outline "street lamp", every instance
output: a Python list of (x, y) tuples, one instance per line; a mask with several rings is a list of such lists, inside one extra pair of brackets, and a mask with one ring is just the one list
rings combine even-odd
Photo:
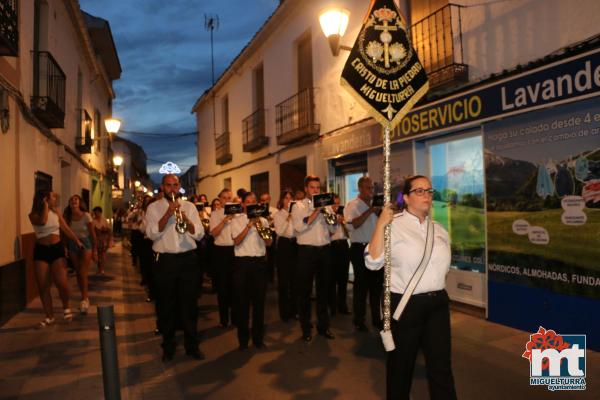
[(327, 37), (333, 55), (338, 56), (340, 49), (351, 50), (350, 47), (341, 45), (340, 41), (346, 30), (349, 22), (350, 12), (346, 9), (339, 7), (331, 7), (324, 10), (320, 13), (319, 20), (323, 33)]
[(110, 134), (114, 134), (118, 133), (119, 130), (121, 125), (121, 121), (119, 119), (113, 118), (109, 118), (105, 120), (105, 125), (106, 131)]
[(117, 166), (115, 167), (120, 167), (123, 163), (124, 160), (122, 156), (118, 155), (115, 155), (113, 158), (113, 165)]

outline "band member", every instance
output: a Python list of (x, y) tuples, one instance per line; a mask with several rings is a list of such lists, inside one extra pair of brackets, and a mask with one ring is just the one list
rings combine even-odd
[(294, 281), (296, 275), (297, 263), (297, 245), (290, 211), (290, 207), (293, 199), (293, 193), (290, 191), (283, 191), (278, 203), (278, 211), (273, 214), (274, 225), (277, 236), (277, 246), (275, 255), (277, 271), (279, 315), (281, 320), (285, 322), (297, 315), (297, 299)]
[[(127, 216), (127, 220), (130, 231), (130, 240), (131, 248), (132, 264), (134, 267), (139, 265), (141, 255), (141, 251), (143, 239), (143, 234), (140, 230), (140, 226), (142, 222), (141, 202), (137, 199), (132, 207)], [(146, 283), (142, 280), (141, 284), (143, 285)]]
[(383, 284), (383, 271), (371, 271), (366, 268), (363, 255), (365, 247), (371, 239), (377, 220), (377, 208), (371, 206), (373, 195), (373, 184), (370, 178), (362, 176), (358, 181), (359, 196), (347, 203), (344, 210), (344, 215), (351, 239), (350, 256), (354, 273), (353, 296), (353, 321), (356, 329), (360, 331), (369, 330), (365, 324), (367, 295), (369, 298), (372, 323), (377, 329), (381, 329), (380, 301)]
[(140, 243), (140, 269), (142, 277), (142, 281), (145, 285), (147, 290), (147, 295), (146, 302), (150, 302), (156, 298), (156, 286), (155, 284), (156, 280), (154, 272), (154, 262), (155, 256), (152, 250), (153, 242), (147, 235), (147, 218), (146, 218), (148, 206), (156, 200), (155, 197), (145, 196), (143, 200), (140, 215), (142, 219), (139, 229), (143, 236), (142, 240)]
[[(435, 399), (457, 399), (451, 367), (451, 344), (449, 298), (445, 288), (445, 283), (451, 260), (450, 242), (448, 233), (441, 225), (434, 223), (433, 250), (425, 271), (403, 313), (398, 321), (392, 319), (391, 329), (396, 349), (388, 353), (387, 364), (387, 399), (409, 399), (414, 367), (418, 350), (422, 349), (425, 359), (430, 398)], [(406, 180), (403, 192), (405, 211), (394, 216), (390, 205), (386, 206), (378, 219), (373, 236), (365, 252), (366, 265), (369, 269), (378, 270), (384, 266), (384, 228), (391, 223), (392, 246), (391, 299), (391, 309), (393, 314), (411, 278), (424, 256), (428, 225), (429, 213), (432, 203), (433, 191), (430, 180), (423, 176), (414, 176)]]
[[(268, 246), (267, 249), (267, 264), (269, 280), (272, 284), (274, 282), (275, 274), (275, 254), (276, 250), (275, 246)], [(260, 203), (268, 205), (268, 214), (266, 217), (271, 227), (274, 228), (273, 219), (274, 214), (279, 210), (271, 205), (271, 197), (269, 193), (265, 192), (260, 195)], [(274, 243), (276, 243), (277, 239), (276, 233), (274, 233), (273, 238)]]
[(329, 294), (329, 304), (331, 315), (335, 315), (337, 311), (341, 314), (349, 314), (346, 299), (350, 259), (348, 241), (348, 232), (344, 222), (343, 215), (338, 213), (340, 206), (340, 198), (336, 193), (334, 196), (334, 205), (327, 208), (327, 212), (336, 215), (337, 223), (336, 229), (331, 238), (332, 261), (333, 273)]
[(198, 314), (197, 309), (198, 277), (199, 271), (196, 251), (196, 242), (205, 234), (193, 203), (175, 198), (179, 194), (180, 184), (178, 177), (172, 173), (163, 176), (161, 187), (165, 197), (150, 204), (146, 213), (146, 234), (154, 242), (152, 249), (157, 254), (155, 268), (156, 277), (158, 326), (163, 338), (163, 361), (171, 361), (175, 352), (175, 344), (174, 340), (177, 314), (179, 315), (183, 328), (186, 354), (196, 359), (204, 359), (204, 354), (198, 349), (197, 327)]
[(69, 306), (69, 287), (67, 279), (65, 251), (60, 238), (60, 230), (73, 241), (77, 247), (84, 248), (83, 244), (76, 235), (69, 227), (57, 210), (58, 205), (57, 196), (53, 191), (40, 190), (35, 193), (29, 218), (35, 232), (36, 240), (33, 257), (36, 282), (40, 294), (40, 298), (46, 317), (38, 324), (38, 328), (44, 328), (54, 323), (54, 316), (50, 283), (53, 281), (59, 292), (63, 308), (63, 317), (66, 322), (70, 322), (74, 316)]
[[(262, 236), (258, 230), (259, 227), (269, 228), (267, 218), (259, 217), (249, 219), (246, 213), (235, 216), (231, 222), (231, 234), (235, 245), (234, 249), (235, 255), (233, 279), (233, 284), (237, 299), (237, 327), (239, 346), (239, 350), (245, 350), (248, 345), (250, 331), (249, 326), (249, 310), (252, 305), (252, 340), (255, 348), (264, 348), (264, 315), (267, 281), (266, 246), (272, 245), (272, 238)], [(245, 192), (242, 202), (245, 212), (249, 204), (256, 204), (256, 196), (251, 192)]]
[(302, 261), (297, 265), (298, 305), (299, 316), (302, 332), (302, 338), (306, 343), (312, 340), (311, 310), (310, 297), (312, 290), (313, 282), (316, 276), (317, 308), (317, 329), (319, 334), (329, 339), (335, 339), (334, 335), (330, 330), (330, 321), (328, 309), (328, 295), (332, 272), (331, 263), (330, 232), (334, 232), (335, 227), (327, 225), (321, 207), (314, 207), (310, 199), (321, 191), (321, 184), (319, 178), (309, 174), (304, 180), (305, 190), (308, 198), (296, 203), (292, 210), (292, 220), (298, 243), (298, 260)]
[[(234, 244), (231, 234), (231, 222), (233, 215), (224, 215), (224, 208), (214, 209), (211, 214), (209, 228), (214, 241), (211, 257), (212, 266), (216, 282), (218, 306), (219, 306), (220, 324), (224, 328), (228, 326), (230, 322), (236, 324), (232, 301), (233, 291), (233, 283), (232, 276), (234, 256)], [(232, 198), (232, 194), (231, 190), (224, 188), (218, 195), (221, 205), (231, 202)]]

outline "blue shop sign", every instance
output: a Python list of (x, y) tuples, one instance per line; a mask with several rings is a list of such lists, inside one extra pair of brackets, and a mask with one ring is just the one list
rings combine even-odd
[(600, 95), (600, 48), (596, 50), (540, 67), (531, 71), (443, 99), (439, 101), (416, 108), (409, 112), (392, 133), (392, 141), (397, 142), (449, 128), (465, 127), (476, 122), (482, 122), (504, 116), (513, 115), (552, 105), (565, 103)]

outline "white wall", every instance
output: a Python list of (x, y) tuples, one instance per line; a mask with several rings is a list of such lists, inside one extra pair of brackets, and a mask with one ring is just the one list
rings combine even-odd
[[(216, 92), (216, 134), (222, 133), (221, 100), (226, 94), (229, 99), (229, 124), (231, 135), (232, 162), (222, 166), (215, 164), (212, 101), (209, 97), (197, 110), (199, 177), (201, 181), (198, 186), (199, 192), (215, 193), (222, 187), (224, 178), (231, 177), (233, 188), (249, 187), (251, 174), (269, 171), (271, 193), (279, 192), (279, 162), (307, 155), (307, 171), (325, 177), (327, 172), (325, 160), (321, 160), (318, 143), (297, 148), (284, 148), (276, 144), (275, 121), (276, 105), (297, 92), (295, 41), (310, 30), (312, 41), (313, 65), (313, 79), (315, 90), (316, 120), (321, 126), (322, 135), (369, 116), (340, 85), (340, 75), (349, 53), (341, 51), (339, 58), (333, 57), (318, 23), (318, 14), (329, 2), (314, 0), (288, 0), (280, 11), (285, 17), (270, 34), (268, 38), (240, 65), (235, 65), (234, 72)], [(585, 0), (574, 2), (562, 0), (515, 0), (461, 9), (462, 37), (465, 61), (469, 66), (471, 82), (483, 79), (494, 73), (536, 60), (562, 47), (587, 38), (599, 32), (596, 20), (600, 13), (600, 0)], [(264, 70), (266, 121), (266, 132), (270, 139), (270, 146), (255, 153), (243, 153), (242, 148), (242, 119), (252, 113), (252, 70), (262, 62)], [(342, 43), (352, 47), (370, 2), (363, 0), (345, 0), (340, 3), (351, 11), (350, 24)], [(252, 160), (280, 150), (279, 154), (264, 161), (222, 174), (218, 172), (238, 167)], [(463, 0), (462, 5), (481, 4), (481, 0)]]

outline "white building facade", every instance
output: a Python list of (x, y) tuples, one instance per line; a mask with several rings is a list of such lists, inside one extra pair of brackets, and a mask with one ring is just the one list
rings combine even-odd
[[(393, 132), (392, 160), (394, 195), (401, 189), (404, 176), (421, 173), (431, 176), (436, 193), (433, 215), (451, 233), (453, 266), (446, 282), (451, 299), (487, 310), (494, 320), (523, 327), (523, 318), (512, 320), (500, 305), (520, 296), (515, 288), (498, 290), (490, 281), (490, 268), (499, 265), (499, 253), (510, 252), (498, 239), (495, 221), (505, 204), (496, 189), (493, 151), (494, 131), (501, 123), (518, 124), (541, 121), (554, 109), (560, 115), (599, 105), (600, 75), (596, 76), (599, 31), (595, 19), (600, 13), (599, 1), (523, 0), (492, 2), (465, 0), (459, 2), (402, 0), (398, 3), (410, 27), (412, 42), (430, 78), (430, 92)], [(198, 130), (198, 192), (213, 196), (224, 187), (269, 191), (276, 200), (281, 189), (301, 189), (304, 174), (318, 174), (345, 202), (356, 196), (356, 180), (361, 176), (370, 175), (381, 189), (381, 129), (340, 85), (340, 75), (349, 53), (343, 51), (335, 58), (319, 26), (318, 15), (330, 2), (313, 0), (284, 0), (213, 86), (200, 97), (194, 106)], [(370, 2), (348, 0), (334, 3), (350, 10), (350, 22), (342, 43), (350, 47), (357, 36)], [(548, 291), (545, 305), (558, 301), (551, 283), (538, 281), (530, 284)], [(528, 168), (548, 161), (555, 150), (541, 149), (538, 159), (530, 160)], [(599, 139), (589, 138), (579, 153), (593, 155)], [(547, 263), (576, 267), (557, 254)], [(508, 180), (511, 193), (518, 193), (516, 176)], [(581, 185), (573, 184), (572, 194), (581, 192)], [(537, 246), (532, 252), (534, 257), (544, 256)], [(533, 145), (534, 139), (510, 146)], [(556, 169), (549, 174), (556, 183), (558, 175)], [(563, 125), (550, 123), (548, 132)], [(524, 291), (524, 302), (534, 291)], [(547, 201), (537, 208), (551, 207)], [(514, 276), (505, 280), (512, 285)]]
[(37, 294), (33, 284), (32, 255), (35, 238), (28, 217), (35, 191), (44, 188), (51, 189), (60, 195), (61, 207), (66, 206), (66, 200), (73, 194), (80, 194), (89, 207), (102, 206), (110, 217), (111, 209), (112, 155), (103, 120), (112, 116), (112, 100), (116, 97), (111, 83), (120, 77), (121, 69), (108, 22), (83, 12), (76, 0), (59, 1), (49, 0), (3, 1), (3, 19), (1, 28), (0, 87), (2, 91), (4, 131), (0, 136), (0, 156), (5, 163), (0, 179), (9, 192), (2, 199), (0, 210), (2, 244), (0, 250), (0, 281), (11, 282), (10, 288), (2, 288), (2, 305), (7, 314), (0, 316), (0, 323)]

